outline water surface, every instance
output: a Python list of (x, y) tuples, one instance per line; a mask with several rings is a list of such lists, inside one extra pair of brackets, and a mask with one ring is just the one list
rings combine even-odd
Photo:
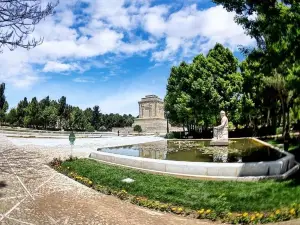
[(234, 140), (230, 140), (228, 147), (212, 147), (208, 145), (210, 141), (188, 140), (177, 141), (167, 140), (153, 142), (149, 143), (107, 148), (99, 148), (98, 151), (129, 156), (148, 158), (167, 160), (199, 162), (249, 162), (274, 161), (284, 156), (276, 150), (261, 144), (251, 139), (236, 139)]

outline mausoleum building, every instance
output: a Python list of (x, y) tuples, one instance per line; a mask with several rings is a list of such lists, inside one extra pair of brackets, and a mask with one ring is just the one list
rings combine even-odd
[(143, 132), (150, 133), (166, 133), (167, 131), (167, 121), (165, 117), (164, 108), (164, 103), (162, 99), (155, 95), (146, 95), (145, 97), (141, 99), (142, 100), (138, 102), (139, 106), (139, 117), (137, 118), (132, 126), (139, 125), (141, 126)]

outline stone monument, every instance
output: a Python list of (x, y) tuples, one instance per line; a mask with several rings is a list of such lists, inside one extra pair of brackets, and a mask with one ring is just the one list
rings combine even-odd
[(222, 111), (220, 112), (221, 120), (221, 125), (214, 127), (213, 132), (213, 138), (210, 143), (210, 145), (215, 146), (227, 146), (228, 144), (228, 119), (224, 111)]
[(143, 133), (147, 133), (165, 135), (167, 132), (167, 126), (170, 132), (175, 131), (181, 131), (184, 129), (180, 127), (173, 127), (169, 124), (168, 126), (168, 120), (165, 118), (164, 103), (162, 99), (155, 95), (147, 95), (138, 102), (139, 106), (139, 116), (135, 120), (132, 127), (124, 127), (120, 128), (116, 127), (112, 128), (112, 131), (116, 133), (118, 132), (122, 134), (128, 134), (134, 131), (133, 130), (134, 126), (140, 125)]
[(167, 129), (167, 121), (165, 118), (164, 107), (164, 103), (162, 99), (155, 95), (146, 95), (145, 97), (141, 99), (142, 100), (138, 102), (139, 106), (139, 118), (135, 119), (134, 124), (131, 126), (133, 127), (137, 125), (141, 126), (143, 132), (154, 133), (166, 133)]

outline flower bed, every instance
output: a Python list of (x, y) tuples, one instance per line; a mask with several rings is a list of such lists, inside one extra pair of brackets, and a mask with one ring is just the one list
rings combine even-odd
[[(101, 185), (95, 183), (87, 177), (81, 176), (74, 171), (72, 171), (70, 167), (63, 166), (62, 164), (63, 162), (59, 159), (54, 159), (50, 164), (50, 166), (59, 172), (91, 188), (104, 194), (111, 195), (115, 196), (122, 200), (125, 200), (137, 205), (151, 209), (166, 212), (172, 213), (183, 216), (187, 216), (199, 219), (208, 219), (214, 221), (218, 220), (222, 222), (234, 224), (254, 224), (274, 222), (284, 221), (300, 217), (300, 204), (293, 203), (290, 207), (286, 207), (274, 210), (258, 212), (231, 212), (227, 210), (226, 206), (224, 206), (222, 211), (222, 205), (218, 210), (207, 208), (203, 208), (198, 210), (192, 209), (185, 207), (150, 199), (144, 196), (137, 196), (130, 194), (124, 189), (119, 190), (119, 189)], [(75, 158), (71, 158), (67, 160), (68, 162), (78, 160)], [(224, 196), (220, 196), (219, 198), (224, 198)]]

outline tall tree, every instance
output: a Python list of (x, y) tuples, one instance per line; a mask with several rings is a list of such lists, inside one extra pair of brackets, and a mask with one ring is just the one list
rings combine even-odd
[(191, 64), (187, 64), (183, 62), (177, 67), (172, 67), (170, 76), (168, 80), (167, 91), (165, 99), (165, 108), (169, 113), (169, 118), (172, 123), (180, 123), (185, 125), (189, 131), (194, 129), (198, 126), (208, 127), (215, 124), (220, 110), (224, 110), (228, 113), (231, 120), (238, 125), (241, 108), (240, 100), (242, 96), (242, 89), (243, 79), (241, 75), (237, 70), (238, 66), (238, 61), (230, 50), (220, 44), (216, 44), (213, 49), (211, 49), (205, 57), (203, 54), (196, 56)]
[(1, 124), (5, 119), (5, 114), (8, 109), (9, 105), (8, 107), (8, 102), (6, 101), (5, 92), (5, 83), (2, 83), (0, 86), (0, 126)]
[(1, 0), (0, 3), (0, 51), (3, 46), (7, 46), (10, 50), (14, 50), (16, 47), (20, 47), (28, 49), (32, 48), (42, 43), (43, 39), (36, 40), (30, 37), (30, 35), (33, 31), (36, 25), (43, 19), (54, 12), (54, 8), (58, 5), (58, 1), (54, 3), (49, 3), (44, 7), (42, 9), (42, 2), (39, 0)]
[[(287, 106), (281, 97), (282, 86), (288, 92), (287, 88), (291, 90), (295, 93), (300, 91), (300, 42), (300, 30), (299, 26), (300, 22), (300, 2), (297, 0), (285, 0), (281, 1), (273, 0), (264, 1), (256, 0), (214, 0), (217, 4), (222, 4), (228, 11), (232, 11), (236, 13), (236, 22), (243, 26), (247, 34), (256, 40), (257, 46), (255, 49), (251, 49), (243, 48), (244, 53), (249, 54), (249, 59), (260, 62), (259, 72), (268, 77), (266, 82), (272, 85), (268, 85), (274, 88), (278, 91), (280, 99), (284, 123), (285, 129), (284, 136), (285, 140), (289, 140), (289, 123), (285, 123), (289, 116)], [(279, 82), (276, 85), (273, 81)], [(279, 84), (281, 88), (276, 88)]]
[(41, 119), (42, 117), (41, 124), (42, 122), (44, 126), (47, 130), (48, 127), (55, 128), (58, 118), (58, 111), (55, 105), (53, 103), (51, 104), (50, 104), (43, 109), (41, 113)]
[(31, 126), (37, 128), (40, 123), (39, 124), (40, 114), (40, 110), (38, 102), (36, 97), (33, 97), (28, 106), (26, 109), (26, 115), (24, 119), (24, 122), (26, 126)]
[(96, 130), (100, 130), (99, 129), (101, 125), (100, 109), (98, 105), (97, 105), (93, 107), (92, 121), (92, 125)]
[(26, 110), (28, 106), (28, 101), (26, 97), (18, 103), (17, 107), (16, 111), (17, 109), (17, 118), (18, 122), (17, 122), (19, 126), (24, 126), (24, 121), (26, 114)]
[(63, 96), (58, 100), (58, 109), (59, 123), (59, 127), (61, 130), (62, 126), (62, 122), (63, 120), (66, 116), (66, 109), (67, 107), (66, 98), (67, 97)]

